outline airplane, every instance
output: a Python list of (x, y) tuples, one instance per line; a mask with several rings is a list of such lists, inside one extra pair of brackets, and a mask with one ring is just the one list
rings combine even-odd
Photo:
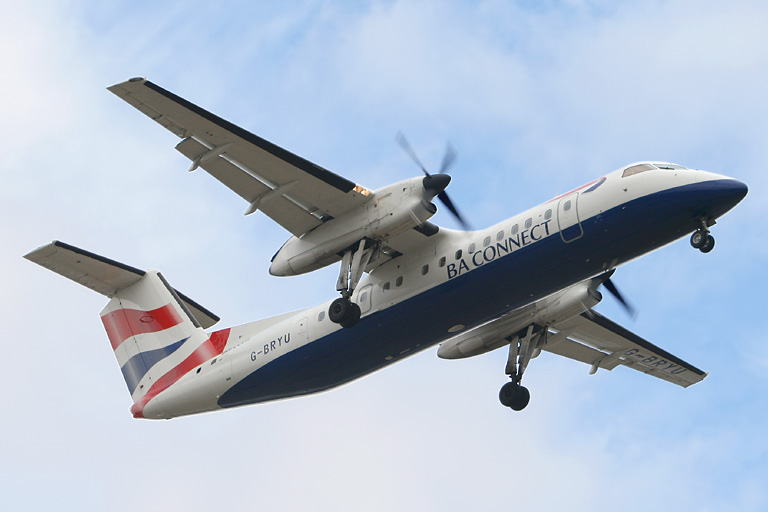
[[(308, 308), (222, 330), (208, 331), (220, 318), (171, 286), (158, 270), (142, 270), (56, 240), (27, 254), (26, 258), (106, 296), (110, 300), (100, 315), (133, 401), (131, 412), (135, 418), (164, 419), (316, 393), (337, 387), (439, 344), (437, 355), (444, 359), (468, 358), (507, 346), (506, 381), (498, 395), (503, 406), (520, 411), (528, 405), (531, 393), (521, 383), (530, 361), (545, 351), (588, 364), (591, 374), (624, 366), (684, 387), (702, 381), (708, 374), (593, 310), (602, 299), (601, 286), (633, 312), (610, 278), (619, 266), (690, 234), (690, 244), (704, 254), (714, 249), (713, 224), (747, 195), (747, 185), (735, 179), (670, 163), (649, 161), (630, 164), (485, 229), (471, 230), (446, 193), (451, 177), (445, 173), (457, 156), (449, 146), (439, 173), (429, 174), (403, 136), (399, 142), (424, 173), (373, 192), (259, 137), (142, 78), (134, 78), (107, 89), (182, 139), (175, 149), (191, 160), (190, 172), (200, 167), (247, 201), (246, 216), (260, 210), (292, 234), (272, 259), (269, 272), (277, 276), (298, 275), (340, 262), (336, 299)], [(459, 220), (465, 230), (449, 230), (428, 222), (436, 212), (435, 197)]]

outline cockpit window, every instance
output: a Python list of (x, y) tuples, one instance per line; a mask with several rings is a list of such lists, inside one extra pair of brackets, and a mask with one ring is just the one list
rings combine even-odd
[(660, 169), (669, 170), (687, 170), (687, 168), (683, 166), (675, 164), (669, 163), (658, 163), (654, 165)]
[(639, 164), (626, 168), (623, 173), (621, 177), (626, 177), (641, 173), (647, 171), (656, 169), (655, 165), (647, 164)]

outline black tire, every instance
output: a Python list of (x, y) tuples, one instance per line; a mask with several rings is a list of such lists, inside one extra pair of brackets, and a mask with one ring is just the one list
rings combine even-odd
[(350, 328), (355, 326), (359, 322), (361, 315), (361, 310), (359, 306), (354, 303), (350, 303), (350, 316), (346, 319), (340, 322), (340, 325), (345, 328)]
[(715, 244), (715, 240), (713, 236), (709, 235), (706, 238), (705, 242), (699, 247), (699, 250), (703, 253), (709, 253), (714, 248)]
[(709, 235), (706, 231), (700, 229), (696, 231), (691, 235), (690, 241), (692, 248), (700, 249), (706, 242)]
[(528, 404), (530, 400), (530, 393), (528, 389), (522, 386), (518, 386), (517, 394), (514, 401), (509, 407), (516, 411), (520, 411), (524, 409)]
[(511, 382), (507, 382), (501, 389), (499, 393), (499, 399), (502, 405), (506, 407), (510, 407), (514, 401), (518, 391), (519, 386)]
[(329, 308), (328, 315), (330, 320), (335, 323), (340, 323), (347, 319), (352, 312), (352, 304), (348, 299), (341, 297), (333, 301)]

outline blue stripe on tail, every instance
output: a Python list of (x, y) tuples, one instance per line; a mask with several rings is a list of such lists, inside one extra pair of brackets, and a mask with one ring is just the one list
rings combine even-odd
[(130, 393), (133, 394), (140, 381), (153, 365), (172, 354), (190, 338), (188, 337), (168, 346), (142, 352), (130, 358), (121, 368), (122, 372)]

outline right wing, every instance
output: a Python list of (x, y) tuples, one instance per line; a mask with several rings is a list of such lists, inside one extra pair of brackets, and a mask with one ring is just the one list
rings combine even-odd
[(611, 370), (621, 364), (628, 367), (681, 386), (687, 387), (704, 379), (708, 374), (638, 336), (593, 310), (553, 325), (553, 329), (542, 349), (549, 352), (583, 362), (592, 365), (592, 374), (599, 368)]
[(142, 78), (135, 78), (107, 88), (112, 92), (170, 131), (183, 139), (175, 148), (192, 161), (191, 170), (201, 167), (248, 202), (247, 214), (260, 210), (297, 237), (313, 229), (327, 220), (339, 216), (371, 199), (373, 195), (370, 191), (239, 127)]

